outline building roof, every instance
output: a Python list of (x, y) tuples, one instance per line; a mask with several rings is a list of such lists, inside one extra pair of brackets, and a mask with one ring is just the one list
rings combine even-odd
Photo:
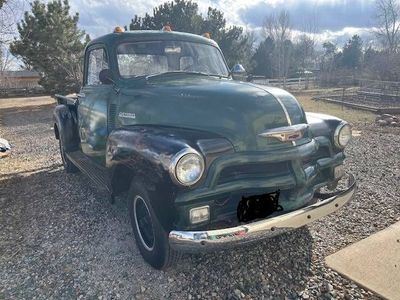
[(21, 70), (19, 71), (4, 71), (0, 72), (0, 77), (15, 78), (34, 77), (38, 77), (40, 76), (38, 72), (34, 71), (26, 70)]

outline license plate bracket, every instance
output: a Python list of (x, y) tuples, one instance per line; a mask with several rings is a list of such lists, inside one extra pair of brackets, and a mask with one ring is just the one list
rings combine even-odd
[(243, 196), (239, 203), (237, 210), (237, 215), (239, 222), (247, 222), (267, 217), (277, 211), (282, 211), (283, 209), (279, 202), (280, 190), (272, 193), (248, 196), (247, 197)]

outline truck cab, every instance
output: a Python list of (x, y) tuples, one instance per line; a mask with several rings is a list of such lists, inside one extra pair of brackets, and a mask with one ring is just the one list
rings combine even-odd
[(167, 30), (122, 32), (117, 31), (89, 42), (85, 51), (83, 84), (80, 93), (73, 97), (56, 95), (58, 103), (54, 112), (55, 137), (59, 140), (61, 155), (66, 172), (84, 172), (114, 201), (116, 195), (125, 195), (128, 199), (128, 210), (137, 244), (145, 260), (155, 268), (163, 269), (173, 264), (182, 252), (195, 252), (229, 248), (235, 245), (258, 241), (291, 229), (297, 228), (337, 210), (351, 199), (355, 191), (355, 178), (348, 173), (348, 186), (343, 191), (325, 194), (318, 193), (322, 187), (334, 188), (344, 175), (344, 150), (351, 138), (351, 128), (348, 123), (333, 116), (305, 112), (294, 96), (281, 89), (234, 80), (221, 51), (216, 42), (207, 37)]

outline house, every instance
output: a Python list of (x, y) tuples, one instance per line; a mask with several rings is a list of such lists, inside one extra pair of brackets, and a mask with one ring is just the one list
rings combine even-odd
[(26, 70), (20, 71), (6, 71), (0, 72), (0, 89), (4, 90), (7, 89), (34, 89), (40, 87), (39, 82), (40, 77), (38, 72)]

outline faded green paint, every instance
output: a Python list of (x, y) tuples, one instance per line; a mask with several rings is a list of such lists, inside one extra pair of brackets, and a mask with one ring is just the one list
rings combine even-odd
[[(213, 132), (229, 139), (233, 144), (236, 151), (246, 151), (265, 150), (278, 144), (277, 140), (264, 138), (257, 135), (269, 129), (288, 125), (288, 119), (279, 101), (265, 89), (251, 84), (238, 82), (228, 79), (191, 75), (174, 75), (163, 78), (159, 78), (131, 86), (127, 85), (121, 89), (118, 101), (119, 109), (117, 115), (129, 113), (135, 115), (135, 119), (121, 117), (117, 118), (119, 125), (153, 124), (189, 128)], [(289, 115), (294, 124), (306, 122), (303, 113), (296, 100), (292, 98), (285, 101), (293, 103)], [(279, 141), (280, 147), (284, 146)], [(291, 142), (286, 145), (291, 146)]]

